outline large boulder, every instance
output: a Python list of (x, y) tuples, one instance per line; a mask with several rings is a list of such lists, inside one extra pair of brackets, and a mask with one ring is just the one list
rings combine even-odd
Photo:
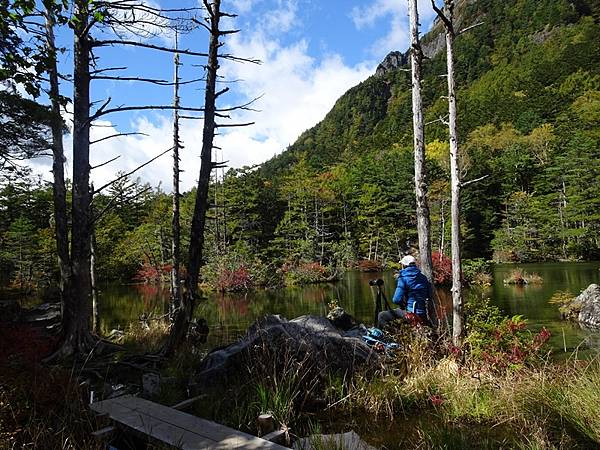
[(307, 315), (289, 321), (278, 315), (270, 315), (259, 320), (249, 327), (244, 337), (236, 343), (209, 353), (200, 364), (195, 381), (201, 390), (206, 390), (228, 386), (252, 376), (260, 376), (266, 366), (269, 372), (277, 371), (282, 372), (294, 365), (303, 373), (311, 372), (316, 376), (324, 376), (331, 373), (346, 374), (351, 373), (360, 366), (378, 363), (378, 356), (360, 338), (347, 336), (333, 325), (327, 318)]
[(591, 328), (600, 328), (600, 287), (596, 284), (591, 284), (577, 297), (575, 301), (580, 309), (578, 320), (581, 325)]

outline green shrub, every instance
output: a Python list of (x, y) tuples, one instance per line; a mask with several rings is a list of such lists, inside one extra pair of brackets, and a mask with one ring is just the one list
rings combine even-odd
[(493, 280), (491, 273), (491, 269), (492, 263), (483, 258), (477, 258), (475, 259), (465, 259), (462, 263), (462, 269), (464, 281), (469, 284), (476, 285), (482, 285), (484, 286), (492, 284)]

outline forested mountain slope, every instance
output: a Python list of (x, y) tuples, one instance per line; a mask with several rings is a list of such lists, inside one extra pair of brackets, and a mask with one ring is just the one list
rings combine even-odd
[[(593, 258), (598, 256), (600, 187), (599, 163), (600, 113), (600, 3), (596, 0), (477, 0), (466, 0), (458, 4), (458, 20), (462, 28), (478, 22), (484, 23), (459, 37), (456, 43), (460, 143), (464, 151), (463, 165), (466, 179), (489, 175), (485, 180), (466, 188), (463, 209), (467, 252), (472, 256), (491, 256), (494, 249), (498, 258), (525, 260), (568, 258)], [(379, 253), (394, 254), (394, 243), (405, 243), (412, 237), (413, 221), (410, 177), (412, 128), (410, 83), (405, 54), (395, 52), (386, 58), (377, 73), (342, 96), (321, 123), (303, 133), (291, 147), (262, 166), (261, 175), (282, 185), (288, 213), (296, 197), (288, 192), (295, 177), (304, 177), (307, 185), (326, 176), (333, 178), (314, 193), (318, 200), (304, 210), (308, 216), (327, 215), (318, 208), (327, 208), (327, 200), (319, 198), (328, 187), (348, 200), (343, 206), (353, 211), (351, 231), (361, 257), (368, 256), (369, 241), (379, 240)], [(445, 51), (439, 22), (423, 39), (426, 54), (432, 57), (426, 61), (424, 88), (427, 122), (446, 115)], [(426, 127), (431, 172), (433, 217), (439, 247), (448, 194), (446, 128), (438, 122)], [(329, 226), (313, 226), (315, 233), (339, 239), (338, 219)], [(362, 225), (361, 217), (371, 214), (370, 218)], [(382, 210), (369, 212), (363, 205)], [(340, 212), (328, 211), (339, 219)], [(305, 190), (294, 194), (307, 195)]]

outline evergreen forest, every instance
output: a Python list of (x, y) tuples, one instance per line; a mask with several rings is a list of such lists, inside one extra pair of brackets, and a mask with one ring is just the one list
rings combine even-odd
[[(520, 262), (599, 259), (600, 249), (600, 3), (595, 0), (533, 0), (505, 1), (482, 0), (457, 4), (457, 20), (463, 26), (481, 23), (456, 39), (459, 129), (464, 187), (461, 207), (464, 256), (507, 262)], [(405, 54), (400, 54), (400, 64), (382, 64), (382, 69), (344, 94), (321, 122), (305, 132), (283, 152), (260, 166), (217, 170), (210, 187), (205, 259), (201, 279), (215, 287), (241, 289), (256, 286), (333, 279), (348, 267), (376, 268), (389, 265), (416, 246), (410, 79)], [(97, 268), (101, 280), (150, 281), (168, 278), (172, 234), (170, 224), (170, 192), (126, 176), (94, 199), (94, 211), (107, 210), (95, 227)], [(0, 259), (2, 284), (28, 289), (52, 286), (58, 270), (53, 242), (52, 186), (26, 171), (3, 170), (0, 192)], [(450, 194), (445, 88), (445, 56), (440, 22), (422, 39), (426, 54), (423, 90), (425, 105), (427, 162), (434, 252), (449, 254)], [(193, 208), (194, 191), (182, 194), (182, 229), (189, 229)], [(183, 231), (183, 247), (187, 249), (189, 232)]]

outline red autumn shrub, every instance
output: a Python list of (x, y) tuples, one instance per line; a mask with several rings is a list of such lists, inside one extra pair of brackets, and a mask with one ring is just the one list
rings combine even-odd
[(152, 265), (145, 261), (142, 266), (136, 273), (133, 280), (146, 283), (156, 283), (162, 281), (166, 277), (168, 278), (172, 267), (169, 263), (162, 266), (157, 267)]
[(382, 266), (380, 262), (376, 260), (365, 259), (358, 262), (358, 269), (362, 272), (377, 272), (382, 270)]
[(223, 292), (228, 291), (239, 291), (251, 289), (253, 284), (250, 272), (246, 266), (242, 264), (238, 267), (234, 269), (224, 268), (219, 272), (216, 284), (218, 290)]
[(434, 283), (437, 285), (444, 285), (451, 284), (452, 280), (452, 264), (451, 259), (439, 252), (432, 252), (433, 273)]
[(281, 267), (280, 272), (284, 275), (285, 284), (290, 285), (298, 285), (323, 282), (326, 281), (329, 275), (329, 270), (318, 262), (301, 262), (297, 264), (286, 263)]

